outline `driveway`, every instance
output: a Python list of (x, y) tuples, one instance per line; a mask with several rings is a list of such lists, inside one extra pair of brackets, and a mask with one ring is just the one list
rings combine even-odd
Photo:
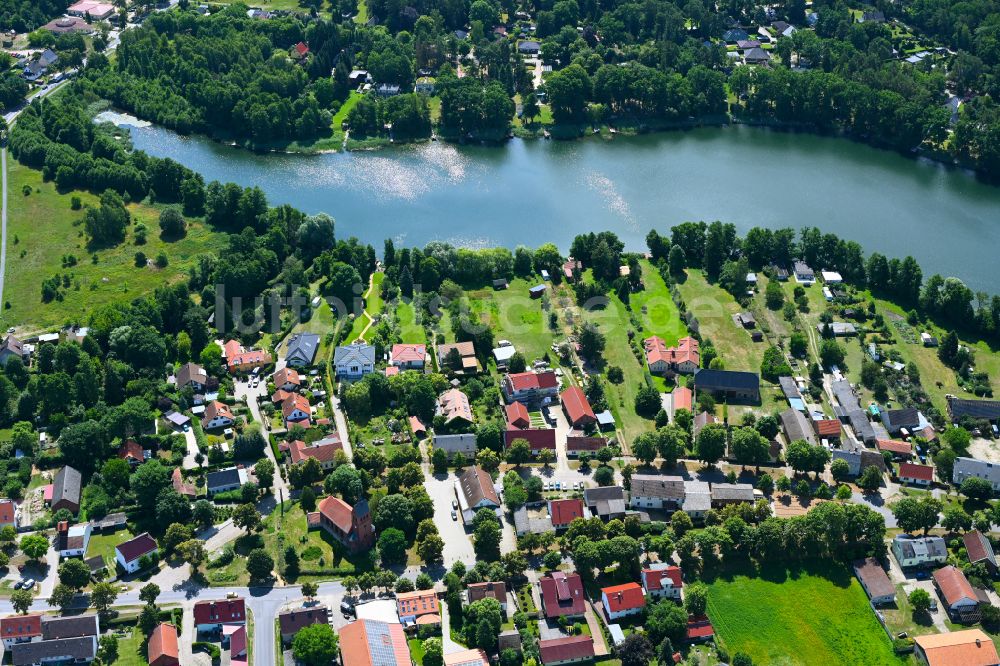
[[(234, 385), (234, 396), (239, 400), (245, 399), (249, 410), (255, 421), (264, 427), (265, 420), (260, 411), (258, 401), (261, 398), (267, 399), (267, 377), (260, 377), (258, 385), (254, 388), (249, 381), (235, 380)], [(269, 444), (265, 449), (265, 456), (274, 464), (275, 468), (273, 491), (276, 497), (289, 498), (289, 489), (286, 482), (281, 476), (278, 463)], [(269, 431), (265, 428), (263, 433), (267, 440)]]
[(887, 528), (897, 528), (897, 520), (880, 494), (868, 495), (856, 492), (852, 494), (852, 502), (866, 505), (883, 516)]
[(183, 433), (186, 443), (186, 453), (181, 466), (185, 469), (193, 469), (198, 467), (195, 457), (199, 452), (197, 441), (193, 428), (189, 427)]
[(450, 568), (454, 562), (460, 560), (470, 567), (474, 565), (476, 560), (471, 537), (466, 532), (461, 520), (453, 520), (451, 516), (452, 508), (452, 503), (455, 498), (454, 483), (456, 478), (453, 474), (443, 475), (425, 474), (424, 486), (434, 503), (435, 510), (434, 519), (444, 544), (443, 559), (445, 568)]

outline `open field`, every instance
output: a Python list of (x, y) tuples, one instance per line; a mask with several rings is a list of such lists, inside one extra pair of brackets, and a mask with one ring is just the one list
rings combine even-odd
[[(82, 224), (84, 212), (71, 210), (71, 196), (79, 196), (84, 206), (97, 204), (97, 196), (82, 192), (59, 194), (53, 183), (43, 182), (41, 173), (9, 160), (8, 260), (4, 299), (11, 307), (3, 309), (2, 326), (16, 325), (23, 334), (59, 327), (73, 321), (82, 321), (99, 306), (118, 301), (130, 301), (153, 291), (156, 287), (185, 280), (188, 268), (199, 254), (219, 252), (224, 243), (224, 235), (210, 231), (199, 222), (189, 221), (188, 233), (181, 240), (166, 242), (160, 239), (158, 222), (159, 208), (135, 203), (129, 207), (133, 220), (123, 244), (94, 252), (88, 250)], [(69, 277), (69, 286), (61, 291), (64, 299), (43, 303), (41, 299), (41, 280), (57, 274)], [(135, 255), (138, 250), (153, 260), (161, 251), (167, 255), (170, 264), (162, 270), (151, 265), (135, 268)], [(141, 223), (147, 228), (147, 243), (135, 246), (135, 227)], [(75, 256), (76, 265), (64, 267), (64, 257)], [(21, 192), (26, 185), (33, 190), (28, 197)]]
[(699, 271), (688, 270), (687, 279), (677, 285), (688, 309), (698, 320), (702, 337), (710, 339), (724, 363), (727, 370), (759, 371), (765, 345), (761, 343), (753, 343), (748, 334), (732, 320), (732, 315), (740, 312), (740, 306), (730, 294), (721, 288), (706, 281), (704, 274)]
[(879, 624), (868, 604), (866, 595), (847, 567), (831, 562), (814, 562), (792, 569), (774, 567), (761, 571), (745, 565), (734, 565), (709, 582), (708, 613), (718, 635), (731, 654), (740, 650), (749, 654), (755, 663), (789, 665), (864, 664), (869, 665), (906, 663), (894, 655), (888, 636)]
[(529, 364), (549, 351), (555, 335), (548, 325), (548, 312), (542, 308), (542, 299), (531, 299), (528, 294), (529, 287), (534, 286), (538, 281), (530, 282), (520, 278), (516, 278), (510, 281), (508, 289), (496, 291), (489, 287), (465, 292), (473, 312), (477, 313), (482, 321), (494, 330), (496, 340), (510, 340)]
[(402, 342), (408, 344), (425, 344), (428, 342), (425, 330), (421, 324), (417, 322), (415, 309), (411, 303), (398, 300), (392, 306), (393, 312), (400, 330)]
[[(384, 273), (377, 272), (372, 275), (372, 285), (370, 289), (365, 292), (366, 296), (365, 301), (365, 311), (369, 316), (373, 318), (382, 311), (383, 305), (380, 288), (381, 283), (384, 278)], [(350, 334), (347, 339), (348, 344), (361, 337), (369, 323), (369, 319), (362, 314), (355, 318)]]
[(130, 539), (134, 536), (128, 529), (122, 529), (110, 534), (99, 534), (95, 531), (92, 535), (87, 549), (86, 556), (88, 558), (100, 555), (113, 571), (116, 556), (115, 551), (116, 546)]
[(142, 632), (137, 628), (133, 628), (129, 636), (124, 638), (119, 637), (118, 642), (118, 656), (111, 664), (111, 666), (145, 666), (148, 662)]
[(643, 339), (655, 335), (663, 338), (667, 345), (674, 345), (678, 339), (687, 335), (687, 328), (676, 305), (673, 301), (670, 292), (659, 273), (647, 260), (641, 262), (644, 290), (631, 295), (631, 304), (642, 325), (642, 330), (637, 332), (637, 336)]

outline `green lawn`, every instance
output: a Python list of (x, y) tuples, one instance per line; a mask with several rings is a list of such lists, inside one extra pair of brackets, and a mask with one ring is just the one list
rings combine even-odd
[[(384, 273), (377, 272), (372, 275), (373, 287), (368, 291), (366, 291), (365, 304), (365, 311), (368, 315), (373, 317), (382, 311), (384, 303), (381, 295), (380, 286), (384, 277)], [(360, 315), (354, 320), (352, 329), (347, 342), (352, 342), (360, 337), (368, 325), (369, 321), (364, 315)]]
[(111, 664), (111, 666), (145, 666), (148, 664), (143, 634), (138, 628), (133, 628), (131, 635), (126, 638), (119, 637), (118, 642), (118, 657)]
[(110, 534), (99, 534), (94, 532), (91, 537), (86, 554), (87, 559), (99, 554), (113, 571), (115, 560), (115, 547), (120, 544), (130, 539), (134, 536), (128, 529), (122, 529)]
[[(84, 212), (71, 210), (71, 196), (79, 196), (84, 205), (95, 205), (97, 198), (87, 193), (59, 194), (52, 183), (43, 182), (41, 173), (9, 160), (9, 184), (8, 269), (6, 277), (5, 299), (11, 306), (3, 309), (2, 326), (16, 325), (26, 334), (57, 327), (72, 321), (82, 321), (99, 306), (116, 301), (130, 301), (151, 292), (157, 287), (187, 279), (188, 268), (199, 254), (216, 254), (224, 244), (224, 235), (212, 232), (196, 221), (190, 221), (186, 237), (168, 243), (159, 238), (158, 208), (145, 205), (129, 205), (134, 225), (128, 228), (126, 241), (116, 247), (96, 251), (97, 263), (93, 263), (82, 227)], [(69, 286), (62, 290), (63, 298), (44, 304), (41, 299), (41, 280), (57, 275), (69, 275)], [(134, 259), (139, 250), (152, 260), (161, 252), (166, 253), (170, 264), (162, 270), (154, 267), (135, 268)], [(147, 243), (141, 246), (135, 246), (134, 224), (144, 223), (147, 230)], [(76, 265), (63, 268), (63, 257), (75, 256)], [(32, 188), (30, 196), (24, 196), (21, 189), (26, 185)]]
[(521, 278), (511, 280), (507, 289), (498, 291), (489, 288), (466, 291), (466, 295), (472, 311), (478, 314), (482, 321), (493, 329), (496, 340), (510, 340), (529, 363), (549, 352), (556, 334), (548, 326), (548, 311), (543, 310), (542, 299), (531, 299), (527, 292), (529, 288), (541, 282), (541, 278), (529, 281)]
[(412, 303), (404, 302), (400, 299), (394, 303), (392, 309), (396, 318), (400, 331), (402, 342), (408, 344), (427, 344), (427, 339), (424, 327), (416, 321), (416, 313)]
[(866, 595), (847, 567), (830, 562), (816, 562), (794, 569), (774, 567), (762, 572), (745, 565), (736, 565), (709, 581), (708, 613), (717, 635), (731, 654), (740, 651), (749, 654), (755, 663), (789, 665), (865, 664), (869, 666), (906, 663), (894, 655), (890, 641), (869, 607)]
[(423, 662), (424, 652), (423, 641), (417, 638), (410, 638), (408, 641), (410, 651), (410, 655), (414, 663), (418, 666), (422, 666)]
[(688, 270), (686, 280), (677, 285), (688, 308), (698, 320), (702, 337), (711, 340), (728, 370), (759, 371), (765, 345), (753, 343), (748, 333), (732, 320), (732, 315), (741, 311), (739, 303), (727, 292), (718, 286), (708, 283), (701, 271)]
[(329, 580), (374, 568), (373, 554), (366, 554), (356, 557), (348, 557), (343, 547), (322, 529), (309, 531), (307, 527), (305, 513), (297, 502), (285, 502), (285, 513), (283, 518), (279, 509), (274, 512), (265, 520), (263, 535), (265, 547), (279, 565), (284, 559), (284, 552), (288, 545), (293, 545), (300, 558), (300, 568), (303, 573), (296, 578), (295, 582)]
[(687, 335), (687, 328), (676, 305), (673, 301), (670, 292), (659, 273), (647, 260), (641, 261), (644, 290), (631, 296), (632, 308), (636, 313), (643, 328), (637, 333), (642, 339), (655, 335), (663, 338), (667, 345), (674, 345), (678, 339)]

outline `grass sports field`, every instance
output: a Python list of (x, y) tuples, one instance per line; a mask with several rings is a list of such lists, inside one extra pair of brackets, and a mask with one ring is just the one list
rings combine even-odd
[(710, 582), (708, 611), (717, 635), (731, 654), (740, 651), (750, 654), (755, 664), (769, 664), (775, 666), (825, 666), (831, 664), (864, 664), (874, 666), (906, 663), (894, 655), (889, 639), (869, 607), (865, 593), (846, 566), (825, 562), (817, 562), (793, 569), (775, 568), (765, 571), (754, 570), (749, 565), (730, 567)]

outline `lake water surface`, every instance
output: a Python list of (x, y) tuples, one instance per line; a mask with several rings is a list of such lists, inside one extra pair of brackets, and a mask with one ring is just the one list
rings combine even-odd
[(314, 155), (256, 154), (197, 137), (181, 136), (157, 126), (131, 127), (135, 147), (156, 156), (172, 158), (214, 180), (262, 187), (272, 204), (289, 203), (309, 213), (324, 211), (335, 217), (338, 237), (356, 236), (380, 249), (385, 237), (413, 247), (437, 239), (468, 247), (536, 245), (551, 241), (565, 250), (578, 232), (613, 230), (634, 250), (645, 250), (644, 236), (654, 226), (664, 234), (670, 225), (689, 220), (721, 220), (735, 223), (742, 233), (754, 225), (774, 228), (816, 226), (891, 256), (914, 255), (926, 271), (962, 277), (972, 288), (1000, 293), (1000, 275), (996, 267), (1000, 241), (1000, 189), (980, 182), (967, 173), (924, 160), (914, 160), (842, 139), (743, 127), (709, 128), (628, 138), (567, 142), (514, 140), (502, 147), (467, 147), (438, 142), (379, 151)]

